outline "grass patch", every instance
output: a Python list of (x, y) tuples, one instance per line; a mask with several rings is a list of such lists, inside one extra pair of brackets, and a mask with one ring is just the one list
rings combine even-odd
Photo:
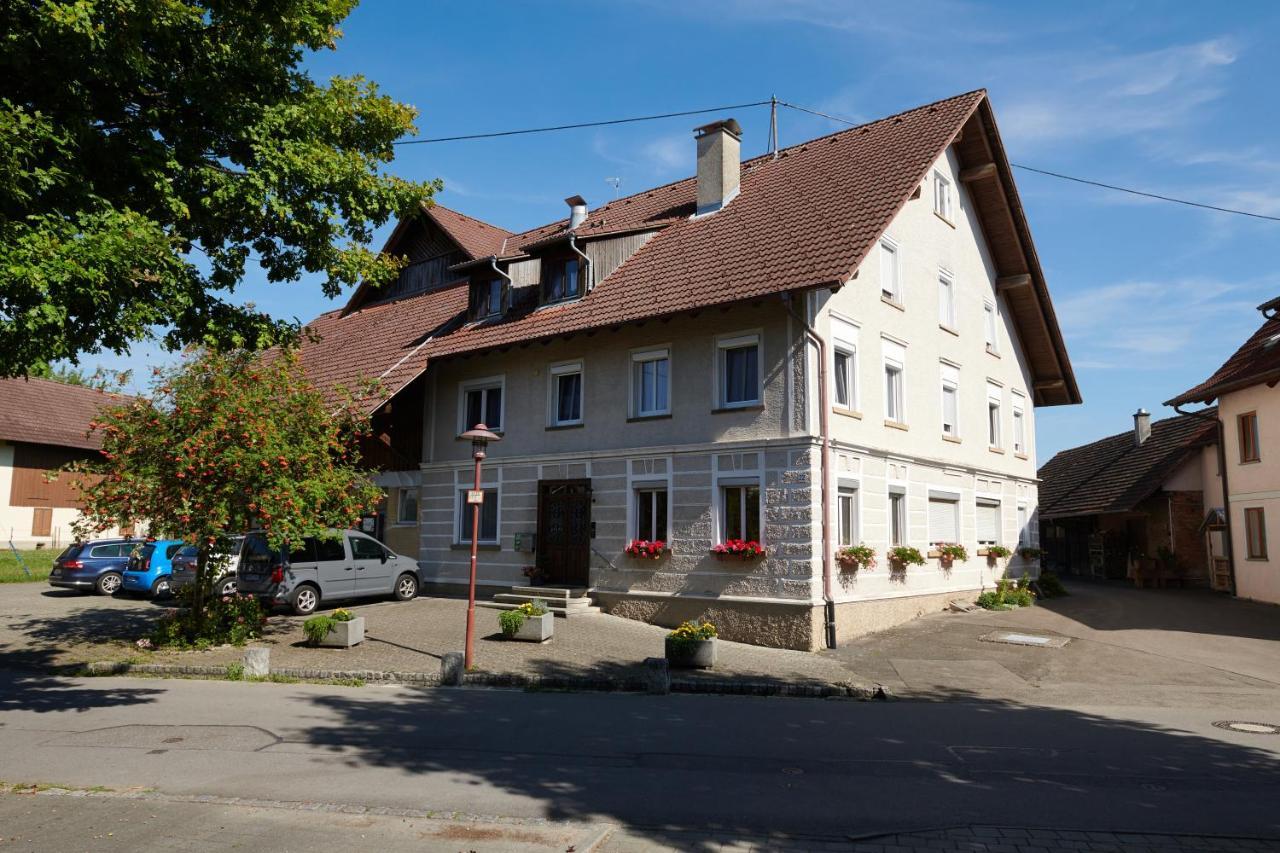
[(0, 547), (0, 583), (43, 582), (47, 580), (58, 550), (48, 548), (36, 550), (19, 550), (22, 559), (31, 572), (31, 578), (25, 574), (21, 565), (6, 544)]

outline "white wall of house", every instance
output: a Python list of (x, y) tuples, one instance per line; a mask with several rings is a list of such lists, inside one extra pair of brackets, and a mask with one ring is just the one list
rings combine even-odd
[[(1035, 436), (1030, 374), (1012, 324), (995, 289), (995, 273), (973, 205), (958, 179), (956, 159), (950, 152), (934, 165), (917, 199), (909, 201), (887, 230), (886, 239), (897, 257), (897, 281), (888, 285), (884, 274), (890, 270), (878, 247), (864, 260), (855, 278), (840, 291), (815, 301), (817, 328), (828, 344), (828, 373), (834, 375), (834, 350), (856, 350), (856, 381), (848, 408), (838, 405), (831, 375), (831, 426), (840, 461), (838, 477), (857, 484), (861, 511), (856, 539), (884, 553), (889, 547), (889, 490), (901, 487), (907, 495), (907, 531), (904, 543), (927, 551), (932, 537), (928, 521), (930, 495), (958, 495), (960, 542), (969, 550), (970, 560), (943, 572), (937, 560), (909, 569), (904, 580), (891, 580), (885, 572), (842, 576), (841, 600), (932, 594), (990, 585), (1006, 568), (978, 556), (977, 501), (999, 501), (999, 543), (1011, 549), (1038, 541)], [(886, 359), (903, 362), (903, 411), (897, 420), (889, 416)], [(957, 419), (950, 432), (943, 429), (943, 378), (957, 389)], [(940, 174), (952, 193), (950, 221), (935, 213), (935, 187)], [(994, 399), (999, 401), (998, 438), (994, 447), (989, 440), (988, 406)], [(997, 310), (994, 347), (987, 347), (986, 305)], [(944, 311), (940, 277), (947, 277), (954, 307)], [(1021, 413), (1021, 449), (1014, 447), (1014, 409)], [(1016, 575), (1025, 567), (1016, 555), (1007, 568)], [(884, 296), (886, 288), (898, 294), (897, 299)]]
[[(1231, 526), (1237, 593), (1240, 597), (1280, 604), (1280, 390), (1259, 384), (1242, 390), (1226, 394), (1218, 399), (1219, 415), (1224, 425), (1231, 512)], [(1253, 411), (1258, 419), (1259, 461), (1241, 462), (1239, 417)], [(1250, 509), (1262, 509), (1266, 539), (1266, 557), (1250, 556), (1245, 511)]]
[[(11, 504), (14, 455), (14, 445), (0, 441), (0, 548), (6, 548), (11, 540), (18, 549), (31, 549), (39, 547), (60, 548), (75, 539), (73, 525), (80, 517), (80, 512), (75, 508), (57, 507), (52, 509), (50, 531), (48, 536), (33, 536), (33, 528), (35, 508), (31, 506), (15, 506)], [(118, 534), (118, 529), (113, 528), (103, 532), (102, 536), (113, 536)]]

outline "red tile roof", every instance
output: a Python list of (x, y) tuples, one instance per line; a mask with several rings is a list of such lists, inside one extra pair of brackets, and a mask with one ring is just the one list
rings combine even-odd
[(465, 311), (467, 303), (467, 285), (458, 283), (445, 288), (394, 301), (378, 303), (347, 313), (339, 309), (323, 314), (307, 325), (320, 340), (304, 339), (300, 349), (300, 361), (309, 379), (322, 389), (330, 392), (339, 385), (355, 392), (362, 379), (382, 380), (384, 393), (377, 403), (390, 399), (425, 368), (427, 360), (423, 345), (429, 335)]
[(1193, 403), (1210, 403), (1224, 393), (1264, 382), (1273, 382), (1280, 378), (1280, 315), (1266, 320), (1256, 332), (1207, 380), (1169, 401), (1165, 405), (1175, 406)]
[(456, 242), (463, 251), (473, 259), (501, 253), (505, 241), (513, 235), (507, 230), (471, 217), (435, 203), (425, 209), (425, 215), (429, 218)]
[(130, 400), (126, 396), (107, 393), (96, 389), (44, 379), (0, 378), (0, 440), (52, 445), (85, 449), (101, 448), (101, 436), (98, 432), (90, 433), (89, 425), (102, 406), (118, 404)]
[[(974, 91), (846, 130), (743, 163), (740, 194), (716, 214), (695, 219), (696, 178), (692, 177), (609, 202), (593, 211), (574, 232), (581, 241), (639, 229), (660, 232), (579, 301), (533, 311), (523, 310), (495, 322), (469, 326), (461, 322), (466, 292), (436, 292), (379, 306), (379, 332), (343, 329), (373, 308), (343, 316), (328, 313), (311, 325), (327, 340), (308, 354), (317, 381), (387, 372), (408, 382), (430, 359), (817, 287), (845, 284), (937, 160), (986, 101), (985, 91)], [(509, 258), (566, 235), (567, 218), (517, 234), (508, 233), (437, 205), (427, 211), (474, 258), (488, 255)], [(1065, 350), (1050, 306), (1027, 333), (1047, 336), (1059, 363), (1065, 364)], [(1066, 365), (1065, 402), (1078, 401), (1078, 391)], [(400, 389), (388, 381), (390, 394)]]
[(1041, 482), (1038, 492), (1039, 514), (1042, 519), (1129, 511), (1151, 495), (1200, 447), (1216, 438), (1216, 423), (1199, 417), (1184, 415), (1153, 422), (1149, 438), (1140, 446), (1135, 446), (1132, 430), (1058, 453), (1038, 471)]

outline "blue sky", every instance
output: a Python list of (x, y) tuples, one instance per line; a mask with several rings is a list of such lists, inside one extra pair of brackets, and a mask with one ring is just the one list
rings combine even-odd
[[(434, 3), (368, 0), (349, 17), (338, 50), (308, 60), (314, 75), (361, 73), (420, 110), (419, 133), (438, 136), (638, 115), (778, 98), (854, 119), (869, 119), (979, 87), (989, 89), (1007, 151), (1014, 162), (1211, 203), (1280, 216), (1280, 120), (1275, 83), (1280, 77), (1280, 3), (1123, 3), (836, 2), (832, 0), (616, 0), (610, 3)], [(1038, 410), (1038, 457), (1043, 463), (1057, 450), (1128, 428), (1138, 405), (1165, 417), (1161, 403), (1209, 374), (1261, 321), (1253, 306), (1280, 293), (1280, 224), (1158, 203), (1018, 171), (1019, 187), (1086, 403)], [(594, 206), (614, 195), (605, 178), (620, 177), (624, 194), (686, 176), (692, 171), (694, 118), (503, 139), (402, 147), (392, 170), (408, 178), (445, 180), (441, 203), (511, 229), (523, 229), (564, 215), (563, 198), (580, 192)], [(236, 295), (277, 315), (306, 320), (332, 307), (315, 281), (270, 285), (260, 278), (247, 281)], [(784, 145), (840, 129), (828, 121), (782, 110), (779, 137)], [(744, 130), (744, 155), (764, 152), (768, 109), (736, 111)], [(86, 356), (82, 364), (137, 368), (168, 356), (142, 345), (128, 359)]]

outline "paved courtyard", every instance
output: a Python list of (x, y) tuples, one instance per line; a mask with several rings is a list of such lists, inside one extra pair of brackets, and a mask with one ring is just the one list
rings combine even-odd
[[(895, 697), (921, 699), (1009, 700), (1027, 704), (1086, 705), (1126, 701), (1135, 705), (1261, 709), (1280, 707), (1280, 608), (1237, 601), (1203, 591), (1134, 590), (1118, 586), (1075, 583), (1070, 596), (1014, 612), (934, 613), (908, 624), (849, 643), (836, 650), (808, 654), (721, 641), (717, 670), (692, 677), (749, 679), (793, 683), (882, 684)], [(199, 652), (139, 652), (133, 645), (166, 606), (134, 599), (81, 596), (32, 583), (0, 586), (0, 666), (76, 665), (97, 660), (222, 665), (241, 659), (241, 650), (228, 647)], [(349, 650), (309, 648), (303, 641), (300, 618), (276, 614), (265, 639), (275, 668), (438, 673), (441, 655), (462, 648), (465, 601), (422, 597), (408, 604), (386, 601), (353, 606), (368, 622), (366, 643)], [(662, 655), (665, 628), (600, 614), (556, 620), (555, 639), (542, 645), (503, 641), (497, 628), (497, 611), (480, 608), (476, 659), (480, 671), (545, 676), (625, 678), (639, 675), (643, 658)], [(1051, 639), (1048, 647), (1010, 645), (984, 640), (1001, 631)]]

